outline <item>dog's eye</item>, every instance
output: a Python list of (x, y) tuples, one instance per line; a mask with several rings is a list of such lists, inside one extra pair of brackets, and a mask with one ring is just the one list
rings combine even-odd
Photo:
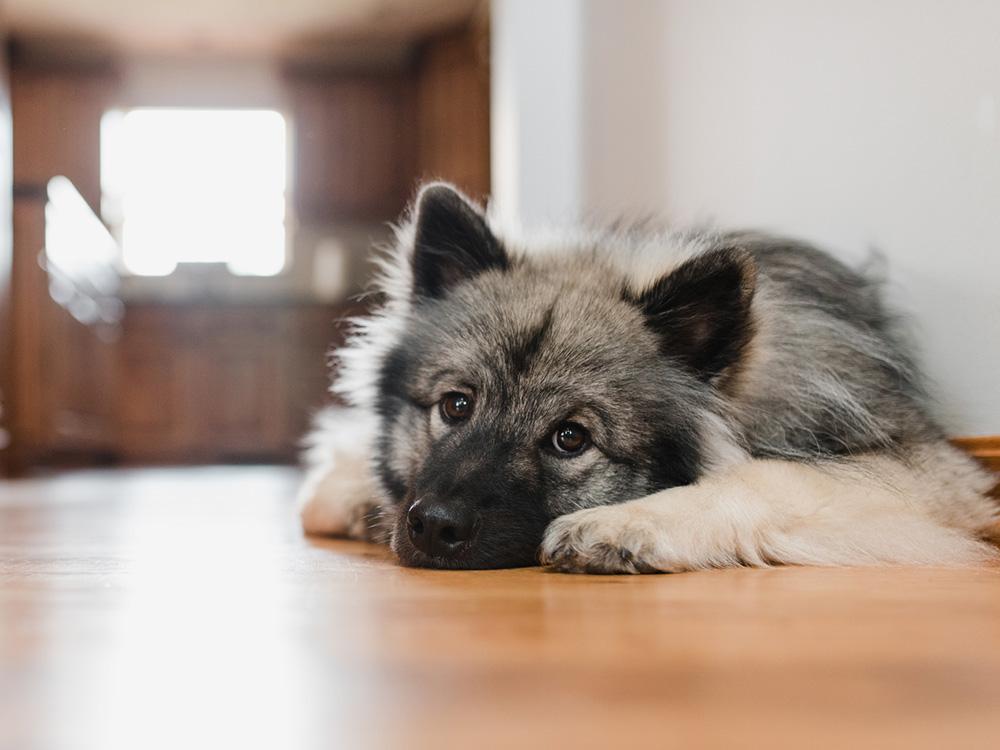
[(573, 456), (578, 455), (587, 449), (590, 445), (590, 437), (588, 431), (579, 424), (572, 422), (564, 422), (558, 426), (552, 435), (552, 444), (556, 451), (565, 456)]
[(448, 392), (441, 400), (439, 404), (440, 412), (443, 420), (447, 423), (455, 423), (467, 419), (471, 414), (473, 409), (474, 401), (473, 396), (460, 392)]

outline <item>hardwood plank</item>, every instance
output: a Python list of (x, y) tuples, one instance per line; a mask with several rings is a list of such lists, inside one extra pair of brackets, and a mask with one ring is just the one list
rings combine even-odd
[(291, 502), (298, 473), (288, 469), (247, 467), (74, 473), (0, 484), (0, 748), (238, 747), (580, 747), (651, 745), (659, 747), (994, 747), (1000, 728), (1000, 567), (955, 570), (926, 568), (733, 570), (645, 577), (577, 577), (531, 569), (479, 572), (420, 571), (397, 568), (382, 549), (356, 543), (305, 539), (299, 533)]

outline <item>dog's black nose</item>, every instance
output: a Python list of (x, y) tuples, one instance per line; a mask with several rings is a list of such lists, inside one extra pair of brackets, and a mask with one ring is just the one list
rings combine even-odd
[(454, 558), (472, 538), (476, 528), (476, 515), (473, 510), (454, 503), (427, 502), (420, 500), (413, 504), (407, 512), (407, 528), (410, 539), (419, 550), (433, 557)]

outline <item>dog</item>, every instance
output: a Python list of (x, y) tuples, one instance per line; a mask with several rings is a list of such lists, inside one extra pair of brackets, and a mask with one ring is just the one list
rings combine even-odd
[(380, 261), (380, 309), (354, 324), (354, 332), (339, 352), (335, 390), (350, 406), (321, 413), (309, 441), (308, 470), (301, 492), (301, 517), (306, 532), (387, 541), (402, 565), (460, 569), (545, 565), (566, 572), (617, 573), (674, 572), (731, 566), (916, 564), (963, 565), (997, 558), (997, 548), (985, 540), (995, 532), (1000, 507), (987, 495), (994, 478), (946, 440), (934, 419), (901, 322), (882, 302), (878, 281), (806, 244), (758, 233), (681, 232), (622, 227), (557, 235), (533, 242), (505, 235), (480, 207), (447, 183), (425, 185), (397, 231), (397, 242)]

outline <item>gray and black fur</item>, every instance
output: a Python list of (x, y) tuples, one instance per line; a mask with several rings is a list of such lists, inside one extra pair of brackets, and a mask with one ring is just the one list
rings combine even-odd
[[(479, 209), (447, 185), (425, 187), (384, 270), (385, 307), (362, 326), (342, 358), (344, 371), (337, 387), (361, 408), (378, 414), (372, 460), (392, 547), (407, 565), (474, 568), (533, 564), (547, 526), (555, 519), (581, 509), (620, 503), (693, 483), (741, 462), (766, 459), (825, 464), (872, 454), (895, 455), (904, 463), (912, 446), (941, 443), (941, 431), (929, 415), (925, 392), (894, 315), (885, 309), (877, 283), (818, 250), (798, 242), (752, 233), (587, 232), (529, 248), (502, 236)], [(553, 434), (568, 424), (584, 427), (590, 443), (576, 455), (561, 453)], [(441, 403), (456, 392), (475, 400), (470, 415), (450, 422)], [(428, 528), (452, 529), (455, 545), (427, 541)]]

